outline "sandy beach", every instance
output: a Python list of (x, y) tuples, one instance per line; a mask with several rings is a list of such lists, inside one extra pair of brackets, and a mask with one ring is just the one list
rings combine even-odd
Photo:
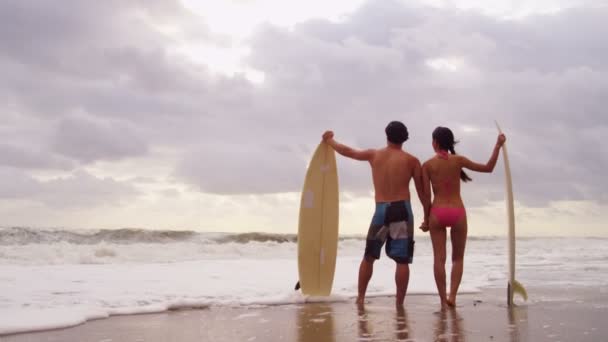
[(65, 341), (98, 342), (139, 341), (296, 341), (301, 342), (324, 341), (577, 341), (604, 341), (608, 336), (608, 294), (606, 290), (595, 288), (567, 288), (559, 289), (533, 288), (529, 290), (530, 300), (510, 309), (504, 303), (502, 289), (487, 289), (479, 294), (461, 295), (457, 308), (443, 311), (439, 310), (436, 296), (416, 295), (407, 297), (404, 310), (396, 309), (392, 298), (386, 297), (370, 298), (364, 307), (358, 307), (352, 302), (328, 303), (314, 303), (295, 305), (235, 307), (213, 307), (201, 310), (179, 310), (159, 314), (119, 316), (89, 322), (72, 328), (0, 337), (3, 342)]

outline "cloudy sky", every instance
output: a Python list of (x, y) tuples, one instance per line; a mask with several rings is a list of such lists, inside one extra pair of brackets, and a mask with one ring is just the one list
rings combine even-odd
[[(306, 165), (324, 130), (334, 129), (337, 140), (360, 148), (381, 147), (385, 142), (383, 129), (389, 120), (401, 120), (411, 129), (405, 148), (423, 161), (432, 156), (430, 132), (438, 125), (451, 127), (460, 141), (457, 151), (481, 162), (488, 159), (497, 135), (493, 120), (498, 120), (507, 134), (514, 179), (518, 231), (523, 235), (579, 235), (608, 236), (608, 187), (604, 170), (608, 169), (608, 115), (605, 108), (608, 91), (608, 4), (603, 1), (565, 0), (429, 0), (423, 1), (373, 0), (294, 1), (274, 0), (148, 0), (56, 1), (9, 0), (0, 4), (0, 226), (95, 228), (136, 227), (238, 232), (247, 231), (296, 233), (299, 198)], [(463, 188), (472, 235), (503, 235), (506, 231), (502, 161), (492, 175), (472, 174), (474, 181)], [(374, 204), (368, 165), (340, 158), (338, 162), (341, 191), (341, 233), (354, 234), (366, 232)]]

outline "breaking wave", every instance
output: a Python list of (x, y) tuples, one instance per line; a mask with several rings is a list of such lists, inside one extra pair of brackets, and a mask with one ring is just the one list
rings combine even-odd
[[(0, 245), (8, 246), (13, 245), (44, 244), (66, 243), (78, 245), (93, 245), (105, 243), (122, 245), (126, 244), (167, 243), (189, 242), (196, 243), (212, 243), (221, 244), (232, 243), (245, 244), (253, 242), (290, 243), (297, 242), (297, 234), (287, 234), (252, 232), (231, 234), (227, 233), (206, 233), (184, 230), (150, 230), (134, 228), (90, 230), (40, 229), (21, 227), (12, 227), (10, 228), (0, 228)], [(340, 241), (352, 239), (358, 240), (364, 238), (359, 236), (341, 236)]]

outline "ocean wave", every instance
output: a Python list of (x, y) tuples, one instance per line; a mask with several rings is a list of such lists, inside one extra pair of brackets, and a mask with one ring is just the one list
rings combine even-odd
[[(296, 243), (297, 241), (297, 234), (284, 234), (274, 233), (252, 232), (247, 233), (229, 234), (216, 238), (215, 237), (214, 241), (220, 243), (240, 243), (244, 244), (252, 242), (257, 242)], [(366, 236), (340, 236), (338, 241), (359, 240), (364, 240)]]
[(289, 243), (293, 243), (297, 242), (297, 234), (277, 234), (269, 233), (253, 232), (248, 233), (231, 234), (220, 237), (215, 239), (216, 242), (221, 243), (241, 243), (243, 244), (251, 242), (266, 242)]
[(117, 244), (148, 243), (160, 243), (181, 242), (189, 240), (195, 237), (198, 233), (191, 231), (151, 230), (127, 228), (119, 229), (83, 230), (67, 230), (57, 229), (57, 230), (16, 227), (0, 229), (0, 245), (53, 244), (51, 243), (65, 242), (73, 244), (83, 244), (90, 245), (105, 242)]
[[(257, 232), (235, 233), (211, 233), (182, 230), (151, 230), (135, 228), (110, 229), (92, 230), (42, 229), (19, 227), (10, 228), (0, 228), (0, 245), (8, 246), (15, 245), (68, 243), (79, 245), (94, 245), (103, 243), (118, 244), (174, 243), (183, 242), (192, 242), (202, 244), (226, 244), (230, 243), (245, 244), (253, 242), (260, 243), (297, 243), (297, 234), (288, 234)], [(340, 241), (365, 239), (365, 236), (340, 236)]]
[[(66, 243), (76, 245), (96, 245), (104, 243), (119, 245), (144, 244), (193, 243), (203, 245), (263, 243), (277, 244), (290, 243), (297, 243), (297, 234), (289, 233), (246, 232), (242, 233), (215, 233), (186, 230), (153, 230), (141, 228), (103, 229), (43, 229), (23, 227), (11, 227), (9, 228), (0, 228), (0, 246), (16, 246), (34, 244), (49, 244)], [(549, 241), (566, 241), (574, 239), (582, 241), (595, 240), (607, 241), (608, 239), (604, 238), (581, 237), (564, 239), (557, 237), (518, 237), (517, 240), (522, 242)], [(472, 242), (502, 242), (508, 239), (504, 236), (469, 236), (468, 240)], [(339, 235), (339, 242), (365, 240), (365, 235)], [(428, 239), (428, 235), (418, 234), (415, 240), (423, 240)]]

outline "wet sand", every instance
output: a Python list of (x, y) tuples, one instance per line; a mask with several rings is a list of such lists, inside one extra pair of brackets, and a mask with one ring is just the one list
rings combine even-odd
[(58, 330), (12, 335), (0, 337), (1, 342), (70, 341), (95, 342), (142, 341), (295, 341), (302, 342), (325, 341), (332, 342), (347, 341), (608, 341), (608, 291), (600, 288), (573, 288), (553, 289), (529, 288), (530, 301), (509, 309), (504, 302), (504, 289), (486, 289), (481, 294), (461, 295), (456, 309), (440, 310), (436, 296), (407, 296), (404, 309), (396, 309), (393, 298), (370, 298), (364, 307), (357, 307), (354, 302), (328, 303), (314, 303), (298, 305), (238, 307), (220, 307), (201, 310), (182, 310), (158, 314), (123, 316), (88, 322), (79, 326)]

